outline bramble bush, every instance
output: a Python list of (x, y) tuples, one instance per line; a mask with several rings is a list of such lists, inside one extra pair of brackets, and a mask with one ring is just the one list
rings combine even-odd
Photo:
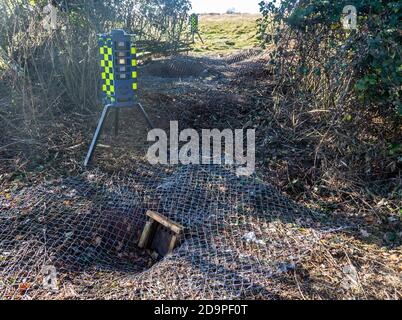
[[(336, 1), (320, 0), (283, 0), (281, 1), (261, 1), (260, 8), (263, 17), (259, 22), (259, 38), (264, 45), (271, 43), (275, 44), (271, 62), (275, 70), (280, 73), (286, 72), (293, 77), (294, 81), (300, 83), (301, 77), (305, 80), (314, 77), (320, 83), (314, 87), (318, 90), (323, 87), (329, 91), (327, 102), (332, 103), (344, 99), (344, 94), (354, 93), (357, 104), (376, 110), (381, 113), (392, 114), (396, 110), (402, 116), (401, 91), (402, 73), (401, 50), (401, 1), (385, 0), (340, 0)], [(354, 5), (357, 11), (357, 30), (345, 30), (342, 23), (343, 10), (346, 5)], [(311, 90), (311, 82), (307, 82)]]

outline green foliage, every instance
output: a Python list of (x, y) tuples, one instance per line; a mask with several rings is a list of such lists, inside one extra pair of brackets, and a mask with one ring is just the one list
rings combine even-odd
[[(320, 69), (333, 81), (338, 81), (347, 74), (353, 74), (354, 91), (359, 100), (366, 105), (376, 106), (381, 110), (398, 110), (402, 116), (401, 93), (402, 80), (401, 41), (401, 10), (402, 2), (395, 0), (341, 0), (337, 1), (321, 0), (284, 0), (278, 1), (261, 2), (260, 6), (263, 17), (259, 23), (260, 39), (263, 43), (274, 42), (277, 46), (274, 64), (279, 64), (285, 52), (285, 43), (289, 38), (293, 41), (292, 45), (298, 55), (298, 65), (299, 75), (306, 76), (314, 69), (317, 76)], [(357, 30), (345, 30), (341, 22), (344, 16), (342, 12), (346, 5), (356, 6), (358, 19)], [(274, 30), (270, 29), (274, 23)]]

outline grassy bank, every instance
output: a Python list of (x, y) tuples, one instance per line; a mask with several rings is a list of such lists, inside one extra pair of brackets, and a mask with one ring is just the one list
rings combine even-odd
[(206, 52), (227, 53), (240, 49), (246, 49), (254, 47), (258, 45), (258, 42), (256, 38), (257, 29), (257, 25), (256, 21), (259, 17), (259, 15), (249, 14), (224, 14), (222, 15), (201, 15), (199, 19), (200, 30), (200, 34), (204, 42), (204, 45), (200, 39), (196, 37), (194, 48), (195, 53), (201, 53), (205, 54)]

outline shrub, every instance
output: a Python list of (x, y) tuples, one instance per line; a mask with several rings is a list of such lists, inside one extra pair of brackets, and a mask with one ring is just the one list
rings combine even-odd
[[(260, 6), (263, 17), (259, 22), (260, 33), (259, 37), (263, 44), (276, 43), (276, 48), (272, 56), (272, 62), (276, 71), (289, 72), (297, 79), (315, 77), (332, 92), (330, 102), (336, 101), (335, 92), (344, 92), (344, 90), (337, 90), (349, 82), (348, 93), (353, 92), (360, 106), (372, 107), (381, 112), (398, 111), (402, 116), (401, 91), (402, 80), (401, 41), (401, 2), (389, 0), (341, 0), (337, 1), (319, 0), (283, 0), (275, 6), (275, 1), (261, 2)], [(357, 30), (345, 30), (341, 22), (343, 15), (342, 11), (346, 5), (354, 5), (358, 12)]]

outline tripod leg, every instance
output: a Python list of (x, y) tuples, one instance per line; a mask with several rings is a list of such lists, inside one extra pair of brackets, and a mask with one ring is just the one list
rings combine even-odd
[(97, 128), (94, 135), (90, 146), (85, 160), (84, 162), (84, 166), (88, 166), (92, 158), (94, 150), (95, 150), (96, 146), (98, 140), (104, 124), (104, 122), (111, 106), (110, 105), (106, 105), (103, 110), (97, 126)]
[(142, 103), (138, 103), (138, 105), (147, 122), (149, 127), (151, 128), (149, 129), (153, 129), (154, 127), (151, 121), (148, 116), (148, 115), (141, 104)]
[(117, 108), (115, 108), (114, 115), (115, 116), (114, 123), (115, 121), (114, 126), (114, 135), (117, 136), (119, 131), (119, 109)]
[(204, 42), (199, 32), (197, 32), (197, 34), (202, 43), (203, 45), (204, 43)]

